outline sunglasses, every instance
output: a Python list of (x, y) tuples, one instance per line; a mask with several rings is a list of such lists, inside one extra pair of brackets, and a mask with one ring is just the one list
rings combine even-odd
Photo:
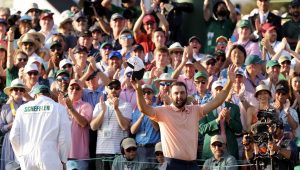
[(147, 95), (145, 94), (150, 95), (152, 94), (152, 91), (143, 91), (143, 95)]
[(62, 67), (64, 69), (68, 68), (72, 68), (72, 64), (67, 64)]
[(226, 58), (224, 57), (216, 57), (217, 62), (218, 61), (225, 62)]
[(25, 92), (25, 89), (21, 88), (13, 88), (12, 91), (19, 92), (17, 91), (21, 92)]
[(115, 89), (116, 90), (120, 90), (120, 86), (109, 86), (110, 91), (111, 90)]
[(136, 151), (138, 149), (135, 147), (130, 147), (132, 148), (128, 148), (127, 147), (126, 152)]
[(160, 151), (154, 153), (156, 154), (154, 155), (159, 156), (163, 156), (163, 152), (158, 152)]
[(58, 77), (56, 80), (60, 82), (64, 81), (68, 81), (69, 79), (69, 77), (65, 76), (63, 77)]
[(213, 147), (217, 147), (221, 148), (223, 145), (223, 144), (219, 142), (216, 142), (212, 144)]
[(84, 19), (78, 19), (77, 22), (86, 22), (86, 20)]
[(126, 76), (129, 78), (132, 76), (133, 72), (130, 72), (126, 73)]
[(112, 48), (108, 46), (106, 47), (101, 48), (104, 50), (112, 50)]
[(50, 49), (52, 52), (59, 51), (63, 48), (59, 47), (53, 47)]
[(18, 58), (18, 61), (21, 62), (27, 62), (29, 60), (26, 58)]
[(214, 62), (207, 62), (206, 64), (208, 65), (215, 66), (216, 63)]
[(34, 43), (32, 42), (23, 42), (22, 45), (27, 46), (34, 46)]
[(178, 54), (183, 55), (183, 52), (181, 51), (173, 51), (172, 54), (173, 54), (180, 55)]
[(148, 22), (143, 25), (154, 25), (154, 22)]
[(72, 87), (71, 85), (70, 90), (74, 90), (79, 91), (81, 90), (80, 87)]
[(119, 37), (121, 38), (119, 39), (124, 39), (122, 40), (127, 39), (133, 39), (133, 36), (131, 35), (123, 35)]
[(200, 81), (195, 81), (196, 84), (204, 84), (202, 85), (206, 84), (206, 81), (204, 80)]
[(38, 75), (38, 71), (32, 71), (27, 73), (30, 77), (32, 75), (37, 76)]
[(161, 86), (170, 86), (171, 84), (171, 82), (163, 82), (159, 83)]
[(225, 42), (218, 42), (217, 45), (222, 45), (226, 46), (228, 44)]

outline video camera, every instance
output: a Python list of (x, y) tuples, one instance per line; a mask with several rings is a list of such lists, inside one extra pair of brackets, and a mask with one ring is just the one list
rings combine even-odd
[(102, 0), (84, 0), (83, 3), (83, 11), (84, 15), (88, 16), (88, 18), (90, 18), (95, 15), (94, 12), (93, 7), (95, 7), (97, 13), (100, 17), (104, 16), (109, 13), (109, 11), (101, 5)]

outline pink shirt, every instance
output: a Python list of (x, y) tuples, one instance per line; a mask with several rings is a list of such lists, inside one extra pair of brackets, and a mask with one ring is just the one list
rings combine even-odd
[(199, 105), (189, 105), (184, 107), (186, 108), (182, 111), (178, 109), (175, 106), (171, 105), (169, 106), (164, 106), (153, 108), (155, 112), (151, 118), (159, 124), (161, 133), (161, 139), (163, 152), (165, 157), (173, 158), (183, 160), (196, 160), (198, 143), (198, 124), (199, 120), (203, 118), (203, 108)]
[(122, 100), (127, 102), (130, 103), (133, 109), (136, 108), (137, 104), (136, 99), (136, 93), (134, 89), (130, 89), (126, 88), (128, 89), (122, 89), (122, 90), (119, 97), (121, 98), (119, 99), (123, 99)]
[(192, 77), (192, 79), (187, 78), (185, 75), (179, 75), (178, 79), (177, 80), (182, 82), (185, 83), (186, 87), (187, 85), (187, 91), (188, 95), (192, 95), (196, 93), (197, 91)]
[[(69, 154), (69, 158), (82, 159), (90, 158), (89, 157), (89, 124), (87, 126), (83, 128), (78, 124), (74, 118), (71, 118), (71, 132), (72, 138), (71, 149)], [(92, 119), (93, 108), (92, 107), (89, 103), (85, 102), (80, 99), (79, 101), (73, 102), (73, 106), (78, 113), (85, 118), (88, 122), (89, 123)]]

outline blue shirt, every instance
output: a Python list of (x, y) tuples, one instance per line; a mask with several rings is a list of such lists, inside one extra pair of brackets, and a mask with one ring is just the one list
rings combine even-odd
[(84, 89), (83, 91), (82, 100), (91, 104), (94, 109), (96, 107), (94, 106), (98, 103), (99, 103), (100, 96), (104, 95), (103, 94), (104, 87), (103, 86), (99, 86), (97, 90), (93, 91), (89, 89)]
[[(143, 118), (142, 122), (136, 133), (136, 137), (135, 137), (137, 144), (155, 144), (160, 141), (160, 132), (154, 129), (151, 121), (147, 115), (146, 114)], [(141, 115), (141, 112), (137, 109), (136, 108), (132, 116), (132, 120), (131, 125), (135, 123)]]
[(204, 104), (212, 100), (213, 98), (211, 92), (208, 90), (206, 90), (206, 92), (204, 96), (203, 97), (201, 96), (200, 95), (197, 91), (193, 96), (198, 103), (200, 105)]

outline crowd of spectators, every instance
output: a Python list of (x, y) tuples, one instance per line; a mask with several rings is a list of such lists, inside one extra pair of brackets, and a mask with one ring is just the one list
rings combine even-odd
[[(182, 28), (182, 13), (191, 13), (194, 8), (192, 3), (180, 3), (169, 0), (153, 0), (151, 5), (143, 1), (123, 0), (120, 6), (108, 0), (86, 4), (81, 8), (73, 6), (61, 13), (59, 21), (55, 21), (51, 11), (40, 9), (37, 4), (31, 3), (27, 11), (20, 13), (11, 13), (9, 8), (0, 7), (0, 100), (1, 104), (0, 129), (4, 136), (2, 146), (0, 170), (5, 170), (5, 166), (11, 166), (11, 162), (18, 164), (21, 155), (17, 155), (9, 137), (16, 115), (18, 108), (36, 98), (36, 90), (41, 84), (49, 87), (51, 93), (50, 97), (56, 102), (64, 106), (68, 113), (71, 126), (70, 148), (65, 168), (82, 170), (93, 169), (169, 169), (165, 162), (180, 163), (189, 163), (197, 159), (199, 165), (205, 169), (212, 169), (219, 167), (226, 169), (237, 169), (239, 164), (254, 166), (258, 156), (267, 153), (272, 159), (266, 158), (265, 166), (273, 165), (277, 168), (292, 169), (299, 162), (300, 130), (300, 0), (292, 0), (289, 4), (289, 19), (284, 21), (280, 15), (272, 13), (269, 0), (256, 0), (257, 8), (247, 15), (242, 15), (230, 0), (220, 0), (215, 3), (211, 0), (203, 0), (203, 20), (207, 26), (205, 44), (198, 36), (191, 36), (186, 44), (181, 36), (186, 32)], [(197, 112), (190, 108), (197, 108), (202, 114), (197, 117), (197, 135), (190, 138), (198, 141), (170, 141), (178, 134), (169, 132), (174, 128), (165, 118), (179, 123), (187, 114)], [(143, 61), (145, 72), (142, 79), (137, 83), (132, 78), (135, 70), (129, 66), (129, 59)], [(256, 141), (257, 131), (264, 125), (270, 128), (264, 132), (274, 135), (266, 142), (266, 146)], [(225, 83), (232, 85), (226, 99), (222, 104), (207, 110), (209, 103), (212, 103), (230, 87)], [(171, 93), (173, 86), (184, 86), (187, 95), (182, 102), (180, 98), (175, 98)], [(197, 156), (188, 156), (169, 157), (178, 150), (190, 151), (197, 142)], [(261, 112), (271, 113), (274, 124), (262, 122)], [(162, 114), (175, 114), (176, 111), (182, 113), (182, 118), (170, 117)], [(142, 91), (143, 99), (146, 105), (141, 105), (138, 89)], [(168, 106), (178, 108), (167, 113)], [(152, 113), (142, 108), (154, 108)], [(192, 135), (195, 129), (189, 129)], [(181, 107), (189, 108), (183, 111)], [(161, 134), (166, 131), (171, 134)]]

